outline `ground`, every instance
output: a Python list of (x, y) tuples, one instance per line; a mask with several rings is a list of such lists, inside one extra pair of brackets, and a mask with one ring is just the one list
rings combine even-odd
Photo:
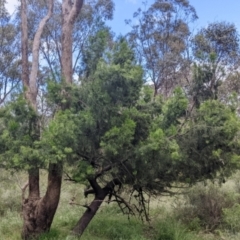
[[(161, 197), (152, 201), (151, 206), (151, 224), (144, 223), (132, 217), (129, 221), (127, 217), (123, 215), (116, 205), (109, 204), (104, 204), (89, 226), (81, 239), (86, 240), (147, 240), (151, 239), (156, 240), (236, 240), (240, 239), (240, 219), (235, 212), (239, 210), (238, 205), (234, 207), (238, 210), (231, 211), (231, 208), (228, 212), (226, 223), (224, 219), (213, 232), (209, 232), (197, 222), (195, 227), (193, 219), (190, 225), (186, 225), (177, 215), (179, 209), (185, 200), (185, 196), (177, 196), (173, 197)], [(26, 175), (23, 173), (15, 173), (12, 175), (5, 171), (0, 170), (0, 234), (2, 240), (21, 240), (20, 236), (22, 224), (21, 213), (21, 191), (20, 187), (26, 180)], [(50, 233), (41, 237), (41, 240), (66, 240), (69, 232), (85, 210), (81, 205), (86, 204), (91, 199), (84, 199), (83, 194), (83, 186), (76, 184), (64, 181), (62, 189), (61, 201), (51, 229)], [(219, 190), (226, 192), (238, 201), (237, 195), (240, 179), (237, 174), (220, 187), (216, 185)], [(46, 171), (41, 173), (42, 179), (46, 179)], [(42, 181), (42, 190), (44, 193), (44, 187), (47, 185)], [(71, 204), (73, 199), (76, 204)]]

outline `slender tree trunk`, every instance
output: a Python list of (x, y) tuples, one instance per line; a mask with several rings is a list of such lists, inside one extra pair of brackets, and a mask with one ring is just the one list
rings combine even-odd
[(72, 235), (79, 237), (81, 237), (83, 233), (97, 212), (107, 195), (108, 195), (113, 191), (115, 186), (121, 184), (121, 182), (117, 179), (113, 179), (112, 181), (108, 182), (106, 186), (103, 188), (100, 187), (96, 179), (90, 179), (89, 182), (92, 188), (93, 189), (88, 190), (88, 193), (84, 193), (87, 195), (89, 193), (95, 193), (95, 197), (91, 204), (87, 207), (87, 209), (80, 219), (71, 232)]
[(21, 0), (21, 45), (22, 63), (22, 72), (21, 76), (24, 88), (25, 98), (28, 99), (29, 99), (28, 94), (27, 96), (27, 91), (29, 84), (29, 73), (28, 54), (28, 31), (27, 12), (27, 7), (26, 0)]
[(72, 69), (72, 35), (73, 27), (77, 17), (79, 14), (83, 4), (83, 0), (75, 0), (73, 6), (71, 1), (67, 0), (63, 0), (62, 3), (62, 51), (61, 62), (62, 76), (67, 83), (72, 83), (72, 74), (73, 76)]
[(96, 195), (94, 199), (90, 205), (84, 213), (72, 231), (72, 234), (78, 236), (78, 237), (82, 236), (83, 233), (93, 218), (97, 212), (99, 208), (103, 202), (105, 198), (108, 194), (109, 193), (103, 190), (102, 191), (102, 192), (97, 195)]
[(40, 21), (39, 25), (34, 37), (32, 51), (32, 66), (30, 75), (29, 84), (28, 88), (29, 88), (30, 101), (36, 111), (37, 106), (36, 108), (37, 102), (36, 104), (37, 96), (37, 91), (38, 93), (37, 84), (37, 78), (39, 67), (39, 55), (41, 40), (41, 36), (43, 32), (44, 28), (46, 24), (52, 16), (54, 4), (54, 0), (49, 0), (48, 3), (48, 12), (46, 16)]

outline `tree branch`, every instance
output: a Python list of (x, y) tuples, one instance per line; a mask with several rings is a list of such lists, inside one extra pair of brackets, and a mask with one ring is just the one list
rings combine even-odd
[(88, 180), (95, 194), (97, 194), (102, 190), (99, 184), (98, 184), (96, 179), (94, 178), (95, 179), (89, 178)]
[[(125, 201), (122, 197), (117, 194), (115, 193), (117, 192), (113, 192), (112, 194), (115, 198), (116, 199), (111, 201), (113, 202), (117, 202), (117, 203), (123, 214), (126, 214), (125, 210), (124, 212), (125, 208), (127, 208), (128, 212), (127, 214), (135, 215), (135, 214), (132, 208), (129, 203)], [(121, 204), (124, 204), (124, 207), (121, 206)]]
[(88, 205), (84, 204), (84, 205), (72, 202), (71, 200), (69, 203), (71, 205), (75, 205), (87, 208), (89, 212), (90, 210), (91, 212), (91, 209)]
[(79, 14), (83, 4), (83, 0), (75, 0), (74, 3), (74, 4), (71, 10), (69, 15), (68, 20), (72, 24), (74, 23), (78, 15)]
[(103, 175), (104, 173), (112, 169), (117, 166), (121, 165), (128, 161), (128, 159), (126, 159), (117, 163), (111, 164), (110, 164), (100, 169), (101, 170), (97, 172), (95, 176), (96, 179)]
[(49, 0), (48, 8), (48, 12), (46, 16), (40, 21), (37, 31), (34, 37), (32, 51), (32, 67), (30, 75), (29, 83), (31, 102), (34, 108), (35, 109), (36, 109), (36, 105), (37, 87), (37, 77), (39, 65), (39, 53), (41, 40), (41, 36), (44, 28), (46, 24), (52, 15), (53, 12), (54, 0)]
[(74, 183), (78, 182), (72, 178), (67, 172), (64, 172), (64, 174), (65, 174), (67, 178), (63, 179), (66, 181), (76, 182)]
[(89, 194), (95, 194), (95, 191), (91, 188), (87, 189), (85, 189), (84, 192), (85, 199)]

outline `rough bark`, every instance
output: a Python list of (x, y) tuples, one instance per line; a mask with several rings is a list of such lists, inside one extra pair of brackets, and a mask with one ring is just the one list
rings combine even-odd
[(62, 53), (61, 60), (62, 76), (67, 83), (72, 83), (72, 41), (73, 43), (72, 35), (73, 27), (76, 19), (79, 14), (83, 4), (83, 0), (75, 0), (73, 5), (71, 0), (63, 0), (62, 3)]
[[(41, 234), (49, 231), (59, 202), (60, 196), (61, 187), (62, 179), (62, 164), (50, 164), (49, 168), (48, 183), (47, 189), (46, 193), (44, 197), (40, 198), (40, 195), (35, 194), (35, 195), (29, 193), (29, 197), (23, 201), (23, 215), (24, 223), (22, 233), (22, 238), (27, 240), (36, 238)], [(30, 185), (29, 190), (30, 192)], [(32, 186), (35, 187), (35, 185)]]
[(29, 199), (38, 199), (40, 197), (39, 180), (39, 170), (40, 169), (37, 168), (29, 170), (28, 174), (29, 186)]

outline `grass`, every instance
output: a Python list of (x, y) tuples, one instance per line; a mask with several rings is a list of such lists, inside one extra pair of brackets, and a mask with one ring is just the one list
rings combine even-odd
[[(222, 239), (227, 240), (235, 240), (240, 239), (240, 218), (238, 215), (240, 208), (237, 204), (233, 206), (237, 209), (224, 209), (224, 214), (226, 221), (212, 233), (207, 233), (200, 225), (197, 219), (192, 219), (191, 224), (186, 225), (182, 223), (181, 219), (177, 218), (173, 206), (176, 198), (164, 197), (153, 201), (151, 211), (151, 224), (145, 224), (135, 218), (127, 219), (127, 217), (122, 215), (117, 206), (104, 204), (103, 205), (84, 233), (81, 240), (218, 240)], [(25, 174), (18, 174), (18, 177), (1, 171), (0, 176), (0, 239), (7, 240), (20, 240), (21, 229), (22, 225), (21, 210), (21, 191), (19, 187), (26, 179)], [(64, 182), (62, 188), (62, 192), (60, 204), (52, 225), (51, 231), (47, 234), (41, 236), (40, 240), (68, 240), (73, 239), (68, 237), (69, 233), (83, 213), (85, 209), (77, 205), (70, 205), (69, 202), (74, 197), (77, 203), (85, 204), (86, 199), (83, 198), (83, 187), (76, 184), (71, 184)], [(227, 188), (223, 186), (222, 189), (234, 189), (234, 182), (239, 183), (237, 177), (235, 182), (234, 177), (228, 183)], [(43, 193), (46, 186), (45, 182), (42, 182)], [(46, 175), (43, 171), (42, 175), (44, 180)], [(183, 197), (178, 203), (182, 203)], [(179, 209), (181, 204), (178, 204)]]

